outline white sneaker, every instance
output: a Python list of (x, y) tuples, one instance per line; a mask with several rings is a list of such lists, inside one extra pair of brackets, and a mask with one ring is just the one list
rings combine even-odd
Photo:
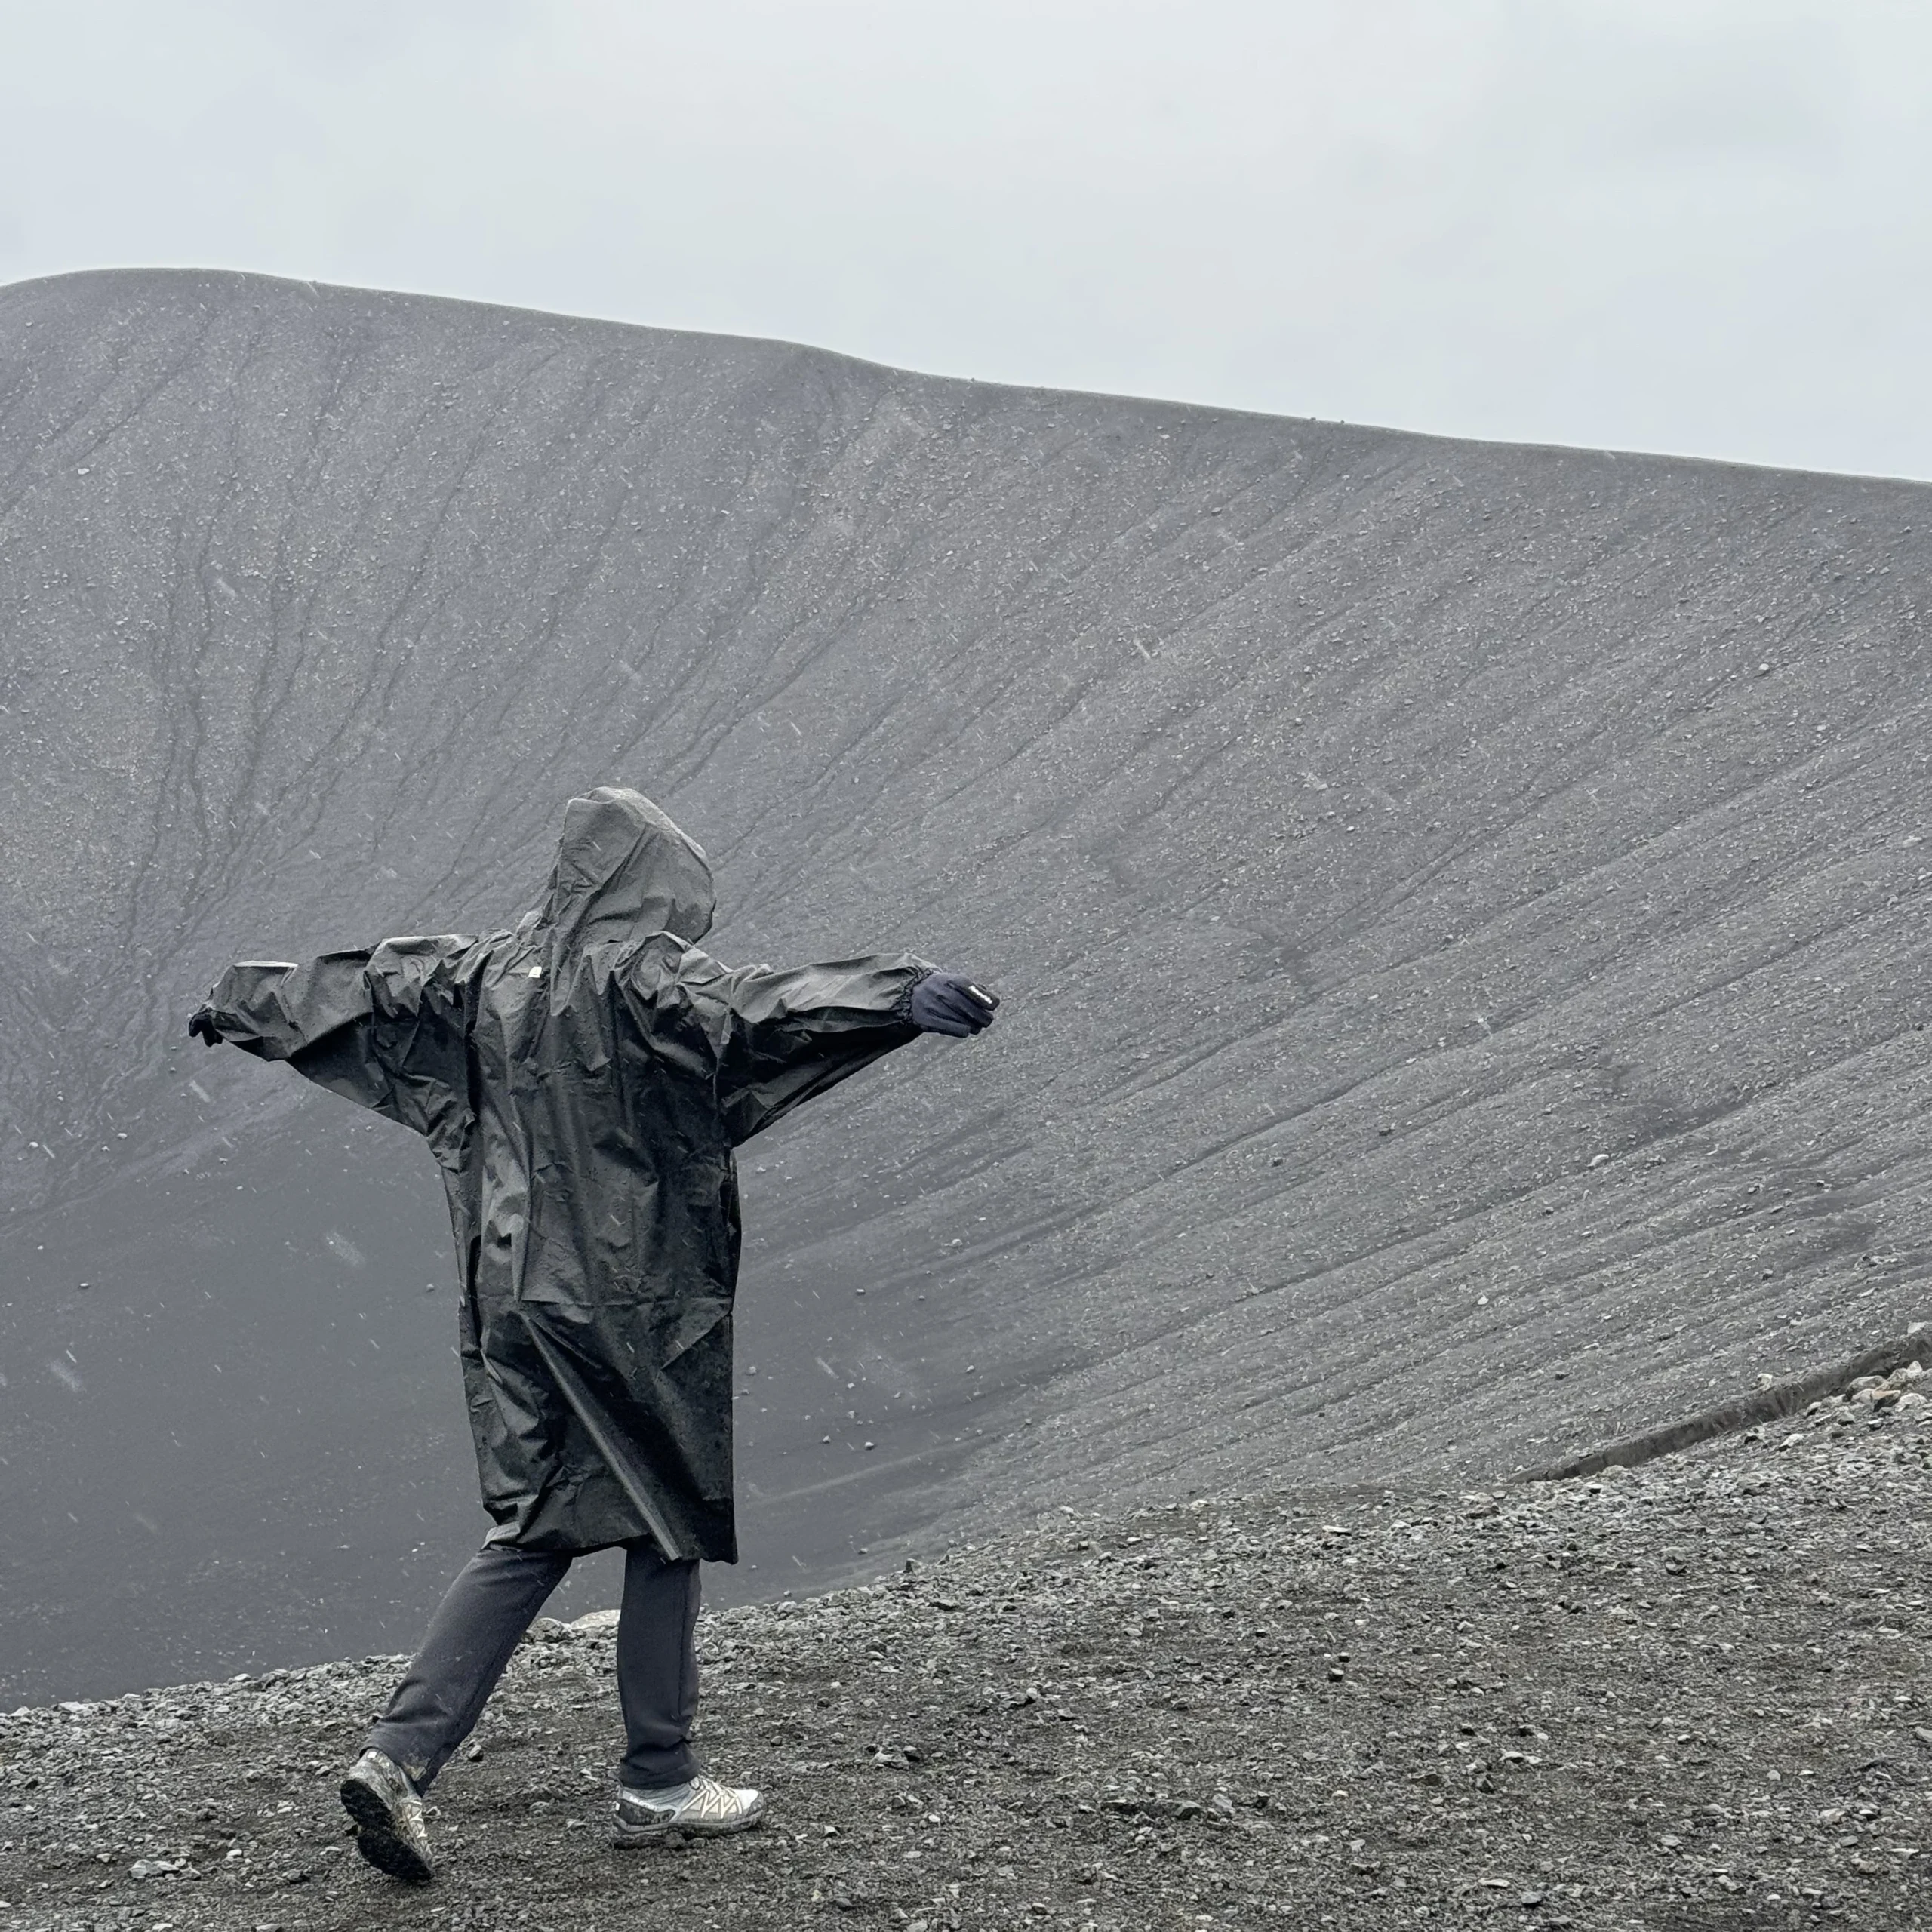
[(356, 1847), (367, 1861), (387, 1874), (412, 1883), (426, 1883), (434, 1876), (434, 1866), (424, 1822), (423, 1801), (405, 1772), (382, 1752), (366, 1749), (342, 1783), (341, 1799), (356, 1829)]
[(642, 1846), (678, 1836), (705, 1837), (728, 1835), (752, 1828), (761, 1820), (765, 1807), (763, 1794), (755, 1789), (730, 1788), (701, 1772), (685, 1783), (651, 1791), (620, 1786), (612, 1844), (620, 1847)]

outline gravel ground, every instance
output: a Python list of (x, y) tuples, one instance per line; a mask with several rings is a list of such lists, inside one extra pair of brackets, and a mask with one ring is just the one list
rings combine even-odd
[(708, 1617), (703, 1742), (716, 1769), (772, 1793), (768, 1826), (741, 1839), (621, 1855), (604, 1844), (615, 1731), (608, 1617), (537, 1627), (477, 1736), (433, 1795), (439, 1881), (408, 1890), (365, 1869), (347, 1844), (333, 1787), (398, 1662), (380, 1657), (0, 1718), (0, 1924), (11, 1928), (618, 1927), (648, 1906), (690, 1927), (878, 1924), (920, 1932), (1057, 1924), (1097, 1928), (1463, 1923), (1611, 1928), (1932, 1925), (1932, 1709), (1924, 1496), (1932, 1457), (1932, 1407), (1904, 1374), (1783, 1424), (1600, 1478), (1467, 1494), (1362, 1491), (1198, 1500), (1102, 1518), (1060, 1513), (1008, 1540), (837, 1595)]

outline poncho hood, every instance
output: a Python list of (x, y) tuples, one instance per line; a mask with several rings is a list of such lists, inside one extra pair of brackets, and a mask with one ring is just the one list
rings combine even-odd
[(666, 931), (693, 945), (708, 932), (715, 912), (715, 892), (712, 874), (703, 850), (648, 798), (628, 789), (605, 786), (568, 801), (557, 857), (537, 918), (561, 949), (573, 951), (598, 943), (621, 943)]

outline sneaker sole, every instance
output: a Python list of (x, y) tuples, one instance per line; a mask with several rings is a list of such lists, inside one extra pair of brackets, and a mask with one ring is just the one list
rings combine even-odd
[(637, 1849), (692, 1838), (719, 1837), (738, 1834), (754, 1829), (761, 1823), (764, 1812), (762, 1807), (744, 1817), (731, 1822), (697, 1823), (670, 1823), (654, 1826), (629, 1826), (620, 1823), (614, 1829), (610, 1841), (615, 1849)]
[(365, 1860), (386, 1875), (412, 1884), (426, 1884), (433, 1880), (434, 1869), (419, 1851), (397, 1832), (388, 1808), (378, 1793), (358, 1780), (348, 1779), (340, 1786), (341, 1802), (356, 1829), (355, 1847)]

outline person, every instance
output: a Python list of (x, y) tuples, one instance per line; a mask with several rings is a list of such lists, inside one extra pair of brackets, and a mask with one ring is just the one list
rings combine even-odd
[(713, 878), (703, 850), (638, 792), (608, 786), (570, 801), (545, 900), (510, 932), (398, 939), (297, 964), (248, 961), (230, 967), (190, 1020), (190, 1033), (273, 1060), (425, 1136), (442, 1173), (461, 1270), (460, 1354), (484, 1501), (494, 1526), (433, 1614), (423, 1644), (341, 1788), (362, 1856), (386, 1873), (420, 1882), (434, 1875), (422, 1795), (472, 1728), (521, 1635), (577, 1555), (616, 1546), (626, 1552), (616, 1664), (627, 1746), (620, 1766), (614, 1842), (623, 1847), (746, 1829), (762, 1815), (762, 1795), (714, 1780), (692, 1753), (700, 1561), (736, 1560), (731, 1447), (732, 1307), (740, 1241), (734, 1146), (923, 1032), (968, 1038), (985, 1030), (998, 1002), (989, 992), (907, 953), (790, 968), (725, 968), (698, 948), (714, 915)]

